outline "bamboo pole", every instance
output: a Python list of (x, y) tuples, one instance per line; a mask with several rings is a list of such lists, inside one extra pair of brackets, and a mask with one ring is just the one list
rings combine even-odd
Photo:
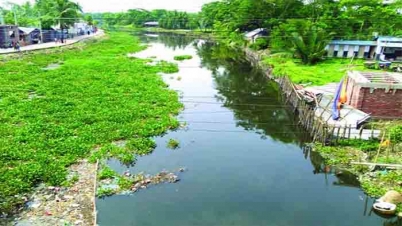
[(337, 133), (336, 140), (336, 144), (337, 144), (339, 140), (340, 130), (341, 127), (336, 127), (338, 128)]
[(385, 131), (383, 135), (380, 143), (379, 146), (376, 156), (374, 160), (374, 162), (376, 162), (380, 153), (381, 148), (381, 144), (383, 143), (385, 135)]
[(376, 166), (389, 167), (398, 168), (402, 168), (402, 165), (400, 164), (392, 164), (376, 163), (360, 162), (351, 162), (351, 164), (358, 165)]

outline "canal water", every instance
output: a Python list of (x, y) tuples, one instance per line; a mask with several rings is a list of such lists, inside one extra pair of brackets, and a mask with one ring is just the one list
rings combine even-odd
[[(131, 195), (119, 195), (97, 200), (98, 224), (104, 226), (140, 225), (145, 226), (263, 226), (271, 225), (284, 226), (313, 226), (357, 225), (372, 226), (399, 225), (395, 219), (383, 219), (371, 211), (372, 200), (362, 192), (355, 177), (346, 173), (339, 172), (324, 165), (320, 156), (302, 148), (305, 140), (305, 133), (298, 128), (292, 112), (288, 111), (276, 85), (263, 76), (259, 71), (251, 67), (241, 54), (216, 43), (209, 43), (178, 35), (158, 34), (140, 36), (142, 41), (150, 45), (148, 49), (136, 55), (144, 58), (155, 56), (160, 60), (173, 61), (173, 56), (185, 54), (192, 55), (193, 59), (179, 63), (180, 72), (172, 75), (163, 75), (164, 80), (179, 93), (185, 109), (178, 117), (180, 121), (186, 124), (185, 128), (169, 132), (163, 137), (156, 137), (157, 147), (151, 155), (138, 158), (135, 166), (127, 168), (116, 161), (108, 162), (111, 167), (121, 173), (127, 170), (133, 173), (155, 174), (163, 170), (176, 171), (181, 168), (186, 168), (185, 172), (179, 174), (180, 183), (155, 185)], [(172, 138), (180, 141), (180, 148), (173, 150), (166, 148), (167, 141)]]

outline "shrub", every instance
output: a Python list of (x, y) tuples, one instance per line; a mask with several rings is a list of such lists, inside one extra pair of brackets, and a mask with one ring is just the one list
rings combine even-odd
[(250, 45), (250, 48), (254, 50), (260, 50), (267, 49), (269, 47), (269, 43), (268, 39), (264, 38), (257, 38), (255, 42), (254, 43)]

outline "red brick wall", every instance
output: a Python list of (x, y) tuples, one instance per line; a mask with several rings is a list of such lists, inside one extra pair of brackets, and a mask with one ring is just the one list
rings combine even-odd
[(392, 118), (402, 118), (402, 90), (396, 90), (395, 95), (393, 90), (389, 90), (389, 92), (385, 92), (385, 89), (374, 89), (372, 93), (370, 93), (370, 88), (362, 88), (360, 93), (364, 93), (364, 98), (362, 99), (362, 103), (359, 109), (365, 112), (370, 114), (374, 117), (385, 118), (391, 117)]
[(358, 85), (356, 85), (353, 79), (349, 78), (347, 88), (347, 98), (348, 96), (347, 104), (348, 104), (364, 112), (369, 114), (373, 117), (380, 118), (402, 118), (402, 90), (396, 90), (394, 95), (394, 90), (390, 90), (386, 94), (385, 89), (374, 89), (372, 93), (370, 93), (370, 88), (363, 88)]

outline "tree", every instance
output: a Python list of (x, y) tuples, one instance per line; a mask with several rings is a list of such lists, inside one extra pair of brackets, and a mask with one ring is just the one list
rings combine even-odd
[(62, 40), (63, 42), (64, 29), (68, 29), (68, 27), (74, 24), (81, 16), (82, 8), (78, 3), (73, 2), (69, 0), (37, 0), (36, 3), (42, 16), (44, 26), (49, 26), (50, 23), (54, 25), (58, 24), (60, 27), (62, 35)]
[(308, 23), (306, 27), (302, 28), (299, 28), (297, 32), (293, 32), (290, 39), (293, 45), (295, 52), (301, 59), (304, 64), (314, 64), (321, 60), (324, 55), (325, 55), (326, 51), (326, 47), (332, 38), (332, 34), (328, 34), (328, 32), (323, 29), (312, 23)]
[(85, 21), (86, 21), (88, 25), (94, 25), (94, 21), (92, 15), (86, 15), (85, 17)]

